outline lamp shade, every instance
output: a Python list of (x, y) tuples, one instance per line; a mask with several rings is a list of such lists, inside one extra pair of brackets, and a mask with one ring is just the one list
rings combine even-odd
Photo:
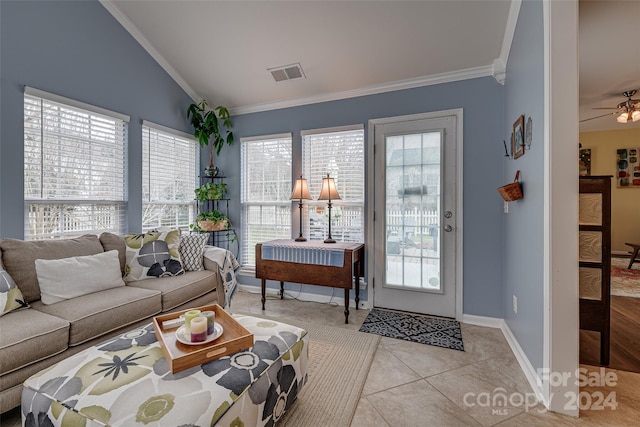
[(632, 117), (633, 122), (640, 120), (640, 110), (634, 110), (631, 114), (631, 119)]
[(623, 112), (616, 119), (618, 123), (627, 123), (627, 118), (628, 114), (627, 112)]
[(327, 174), (327, 177), (323, 179), (321, 192), (317, 200), (339, 200), (340, 196), (335, 185), (335, 182), (333, 178), (330, 178), (329, 174)]
[(307, 180), (301, 177), (296, 180), (290, 199), (293, 200), (310, 200), (311, 198), (308, 187)]

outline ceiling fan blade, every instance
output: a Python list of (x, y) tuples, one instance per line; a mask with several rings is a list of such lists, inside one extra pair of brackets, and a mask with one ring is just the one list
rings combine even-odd
[(617, 114), (617, 112), (611, 112), (613, 113), (609, 113), (602, 115), (590, 118), (582, 120), (578, 121), (580, 122), (583, 122), (599, 118), (612, 115)]

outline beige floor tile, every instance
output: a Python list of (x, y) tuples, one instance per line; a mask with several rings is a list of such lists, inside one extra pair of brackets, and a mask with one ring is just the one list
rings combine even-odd
[(390, 426), (371, 404), (366, 397), (362, 397), (359, 402), (355, 412), (354, 417), (350, 426), (353, 427), (388, 427)]
[(391, 353), (383, 348), (379, 347), (375, 355), (366, 381), (364, 387), (363, 392), (364, 396), (418, 380), (421, 377), (409, 368)]
[(420, 380), (367, 396), (368, 400), (390, 425), (399, 427), (404, 426), (424, 426), (428, 425), (441, 427), (450, 426), (479, 426), (477, 422), (460, 408), (423, 380)]
[(427, 382), (456, 404), (484, 426), (495, 425), (524, 411), (528, 405), (533, 406), (537, 405), (537, 400), (526, 379), (519, 370), (519, 366), (514, 357), (499, 357), (488, 359), (447, 372), (427, 378)]

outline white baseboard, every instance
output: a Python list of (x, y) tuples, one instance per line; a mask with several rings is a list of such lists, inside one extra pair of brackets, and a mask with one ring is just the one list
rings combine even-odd
[(520, 366), (532, 389), (535, 394), (538, 401), (542, 403), (548, 408), (550, 404), (544, 398), (542, 383), (537, 374), (535, 369), (524, 352), (505, 320), (502, 319), (502, 325), (501, 329)]
[(503, 318), (498, 318), (482, 316), (463, 314), (462, 318), (462, 322), (467, 324), (485, 327), (497, 328), (501, 329), (504, 322)]
[[(344, 297), (335, 295), (333, 297), (325, 295), (295, 291), (285, 289), (285, 299), (295, 299), (303, 301), (322, 303), (328, 304), (329, 303), (344, 306)], [(238, 284), (239, 289), (246, 292), (258, 295), (261, 291), (260, 287), (257, 286)], [(266, 295), (271, 296), (279, 297), (279, 289), (277, 289), (266, 287)], [(367, 301), (360, 301), (360, 308), (367, 308)], [(350, 300), (349, 305), (351, 308), (355, 308), (355, 300)], [(335, 288), (336, 292), (343, 290), (340, 288)]]
[(538, 401), (548, 407), (548, 402), (545, 401), (541, 382), (540, 382), (535, 369), (524, 352), (510, 329), (504, 319), (500, 318), (463, 314), (462, 322), (467, 324), (501, 329), (504, 336), (511, 349), (514, 354)]

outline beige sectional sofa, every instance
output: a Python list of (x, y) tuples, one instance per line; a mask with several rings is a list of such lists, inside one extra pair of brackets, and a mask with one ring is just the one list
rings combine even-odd
[(204, 271), (187, 271), (181, 275), (126, 282), (126, 285), (99, 291), (47, 305), (41, 301), (41, 294), (35, 264), (35, 259), (52, 260), (91, 255), (117, 250), (121, 271), (124, 276), (126, 263), (126, 250), (124, 237), (104, 232), (101, 236), (88, 235), (72, 239), (44, 241), (25, 241), (13, 239), (0, 239), (0, 265), (11, 277), (22, 293), (29, 307), (11, 311), (0, 317), (0, 414), (20, 405), (23, 381), (32, 375), (77, 352), (98, 342), (150, 321), (151, 317), (160, 313), (175, 311), (217, 302), (225, 307), (224, 291), (217, 265), (204, 259)]

